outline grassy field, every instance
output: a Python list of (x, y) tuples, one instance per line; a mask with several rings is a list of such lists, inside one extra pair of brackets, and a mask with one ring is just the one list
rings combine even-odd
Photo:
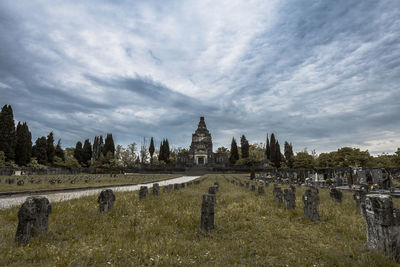
[[(321, 203), (320, 208), (321, 222), (311, 222), (303, 214), (303, 205), (300, 199), (306, 188), (297, 188), (297, 210), (288, 211), (273, 202), (272, 185), (266, 188), (265, 196), (259, 196), (245, 188), (226, 182), (223, 175), (206, 175), (207, 179), (199, 185), (194, 185), (169, 193), (163, 193), (158, 197), (149, 196), (147, 200), (138, 200), (138, 192), (116, 193), (115, 210), (107, 214), (99, 214), (96, 196), (52, 204), (53, 212), (49, 218), (49, 230), (47, 234), (37, 237), (26, 247), (18, 247), (13, 240), (17, 226), (17, 208), (0, 211), (0, 266), (142, 266), (153, 265), (172, 266), (176, 265), (225, 266), (245, 265), (252, 266), (262, 265), (271, 266), (396, 266), (396, 263), (381, 255), (362, 249), (366, 240), (365, 220), (360, 215), (350, 193), (345, 193), (342, 205), (330, 200), (328, 191), (320, 190)], [(202, 196), (217, 178), (220, 185), (215, 208), (215, 231), (209, 235), (199, 231)]]
[[(42, 175), (18, 176), (0, 177), (0, 192), (21, 191), (29, 190), (50, 189), (60, 188), (83, 187), (107, 185), (130, 184), (146, 183), (166, 179), (170, 179), (182, 176), (182, 174), (134, 174), (126, 175), (120, 174), (115, 177), (108, 174), (80, 174), (76, 175)], [(6, 179), (15, 179), (12, 184), (7, 183)], [(16, 184), (19, 180), (23, 180), (25, 184), (21, 185)]]

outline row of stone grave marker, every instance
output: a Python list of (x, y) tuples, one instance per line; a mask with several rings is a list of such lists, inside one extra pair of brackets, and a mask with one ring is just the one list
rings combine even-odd
[[(369, 250), (374, 250), (388, 256), (397, 262), (400, 262), (400, 209), (394, 208), (392, 198), (389, 194), (368, 194), (367, 188), (362, 188), (355, 191), (353, 197), (360, 210), (361, 215), (366, 219), (366, 232), (367, 240), (364, 247)], [(305, 192), (302, 198), (304, 205), (304, 214), (312, 221), (320, 221), (318, 209), (320, 201), (319, 193), (317, 187), (309, 187)], [(295, 209), (295, 186), (290, 185), (290, 189), (285, 189), (283, 194), (285, 202), (286, 209)], [(343, 193), (335, 188), (331, 188), (329, 193), (333, 202), (342, 203)], [(280, 204), (283, 202), (282, 197), (282, 190), (278, 185), (274, 184), (273, 196), (275, 202)], [(248, 181), (245, 186), (248, 188)]]
[[(19, 244), (25, 245), (29, 243), (33, 237), (39, 234), (48, 232), (48, 218), (52, 210), (50, 202), (46, 197), (40, 196), (29, 196), (18, 211), (18, 224), (15, 237), (15, 241)], [(99, 211), (102, 213), (112, 211), (114, 208), (114, 203), (116, 199), (114, 192), (110, 189), (105, 189), (100, 192), (97, 201), (99, 205)], [(145, 186), (141, 186), (139, 192), (139, 199), (146, 199), (148, 194), (148, 188)], [(153, 196), (158, 196), (160, 192), (160, 188), (158, 183), (154, 183), (152, 188)], [(206, 179), (206, 177), (198, 180), (192, 181), (185, 183), (189, 186), (193, 184), (199, 184)], [(180, 186), (170, 185), (163, 187), (165, 188), (183, 188), (185, 184), (176, 184)]]

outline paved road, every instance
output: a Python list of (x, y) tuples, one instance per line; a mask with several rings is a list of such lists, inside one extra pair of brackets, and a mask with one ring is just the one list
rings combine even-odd
[[(65, 201), (72, 199), (79, 198), (85, 196), (95, 195), (99, 193), (106, 188), (97, 189), (83, 190), (72, 192), (67, 192), (53, 193), (43, 194), (43, 196), (47, 197), (50, 202), (54, 202)], [(0, 198), (0, 210), (9, 208), (18, 205), (20, 205), (26, 200), (27, 196), (22, 196), (12, 197), (13, 196), (5, 198)], [(182, 183), (190, 181), (195, 179), (200, 176), (183, 176), (181, 177), (175, 178), (167, 180), (156, 182), (161, 186), (178, 183)], [(151, 188), (153, 183), (147, 183), (145, 184), (141, 184), (130, 186), (126, 186), (114, 187), (111, 189), (115, 192), (132, 191), (138, 190), (142, 186), (147, 186)]]

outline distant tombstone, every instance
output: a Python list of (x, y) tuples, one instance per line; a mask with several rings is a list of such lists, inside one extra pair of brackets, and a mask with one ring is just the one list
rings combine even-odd
[(24, 185), (24, 181), (22, 180), (18, 180), (17, 183), (18, 186), (23, 186)]
[(181, 183), (180, 186), (181, 188), (185, 188), (185, 183)]
[(343, 195), (341, 191), (335, 188), (331, 188), (330, 191), (330, 195), (331, 199), (335, 202), (341, 203), (342, 201)]
[(214, 229), (214, 211), (215, 195), (209, 194), (204, 194), (203, 196), (201, 214), (201, 223), (200, 227), (202, 231), (209, 232), (213, 231)]
[(249, 188), (249, 182), (245, 182), (246, 186), (246, 188)]
[(9, 184), (14, 184), (15, 183), (15, 179), (11, 178), (8, 178), (4, 181)]
[(139, 190), (139, 199), (141, 199), (139, 200), (146, 199), (148, 194), (148, 190), (147, 186), (141, 186)]
[(274, 200), (276, 203), (281, 204), (283, 203), (283, 194), (281, 188), (282, 187), (277, 186), (274, 184), (273, 194)]
[(363, 187), (359, 188), (361, 189), (355, 191), (353, 195), (353, 199), (355, 200), (357, 208), (361, 209), (360, 210), (361, 215), (365, 216), (364, 215), (365, 205), (365, 196), (366, 196), (368, 192), (367, 188)]
[(174, 183), (174, 190), (179, 190), (180, 186), (180, 185), (176, 183), (175, 185)]
[(251, 191), (255, 191), (256, 189), (255, 185), (253, 183), (251, 186)]
[(174, 186), (171, 184), (168, 185), (168, 190), (171, 191), (172, 191)]
[(46, 197), (36, 196), (38, 197), (28, 197), (21, 207), (18, 213), (18, 224), (15, 239), (18, 244), (28, 244), (31, 240), (32, 237), (38, 234), (47, 232), (48, 228), (48, 217), (51, 212), (51, 205)]
[(340, 176), (336, 178), (336, 185), (338, 186), (342, 186), (343, 184), (342, 178)]
[(114, 207), (115, 196), (112, 190), (110, 189), (105, 189), (107, 190), (102, 190), (98, 198), (99, 208), (100, 212), (105, 212), (112, 211)]
[(292, 184), (291, 183), (290, 188), (295, 194), (296, 190), (296, 186), (295, 186)]
[(304, 213), (309, 219), (313, 221), (317, 221), (320, 219), (318, 211), (318, 207), (320, 203), (320, 199), (318, 193), (318, 189), (313, 187), (309, 188), (309, 190), (308, 188), (302, 198), (304, 205)]
[(200, 180), (196, 180), (195, 182), (194, 180), (194, 184), (198, 185), (199, 183), (200, 185)]
[(372, 182), (375, 184), (380, 184), (383, 179), (383, 173), (381, 169), (373, 169), (371, 170)]
[(158, 183), (154, 183), (152, 187), (152, 190), (153, 196), (159, 196), (160, 190), (159, 184)]
[(217, 191), (215, 186), (211, 186), (210, 188), (209, 186), (208, 194), (212, 194), (215, 195)]
[(292, 189), (284, 189), (283, 195), (285, 202), (285, 208), (289, 210), (291, 209), (295, 209), (296, 207), (295, 201), (296, 199), (295, 191)]
[(375, 250), (384, 254), (399, 262), (400, 258), (400, 210), (393, 207), (392, 197), (390, 195), (378, 194), (367, 194), (365, 200), (365, 209), (364, 216), (366, 220), (367, 240), (365, 246), (366, 249), (371, 250)]
[(260, 185), (259, 187), (258, 185), (258, 194), (260, 195), (264, 195), (265, 191), (264, 190), (264, 186)]
[(244, 185), (241, 181), (240, 183), (240, 187), (244, 187)]
[(163, 193), (169, 192), (168, 191), (168, 186), (164, 186), (163, 189)]
[(216, 182), (214, 182), (214, 186), (216, 190), (217, 193), (219, 189), (219, 184), (216, 180)]

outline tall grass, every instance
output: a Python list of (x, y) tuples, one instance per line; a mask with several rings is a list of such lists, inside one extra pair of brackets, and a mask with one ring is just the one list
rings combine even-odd
[[(47, 234), (34, 238), (30, 244), (24, 247), (19, 247), (13, 242), (17, 224), (17, 208), (0, 211), (0, 266), (7, 266), (94, 266), (184, 265), (219, 266), (244, 265), (289, 266), (396, 266), (396, 263), (380, 254), (364, 250), (363, 246), (366, 240), (365, 220), (360, 215), (350, 193), (344, 193), (343, 203), (339, 204), (330, 200), (328, 191), (320, 190), (321, 203), (320, 210), (321, 222), (312, 222), (304, 216), (301, 196), (306, 188), (297, 188), (296, 210), (288, 211), (273, 202), (272, 186), (267, 187), (265, 196), (258, 196), (256, 192), (226, 182), (222, 175), (207, 175), (208, 179), (199, 185), (193, 185), (177, 191), (162, 194), (158, 197), (149, 196), (147, 200), (138, 200), (138, 192), (116, 193), (115, 211), (105, 214), (99, 213), (95, 196), (52, 204), (53, 211), (49, 219), (49, 230)], [(202, 196), (214, 182), (217, 177), (220, 185), (215, 208), (215, 232), (208, 234), (200, 231), (201, 203)]]

